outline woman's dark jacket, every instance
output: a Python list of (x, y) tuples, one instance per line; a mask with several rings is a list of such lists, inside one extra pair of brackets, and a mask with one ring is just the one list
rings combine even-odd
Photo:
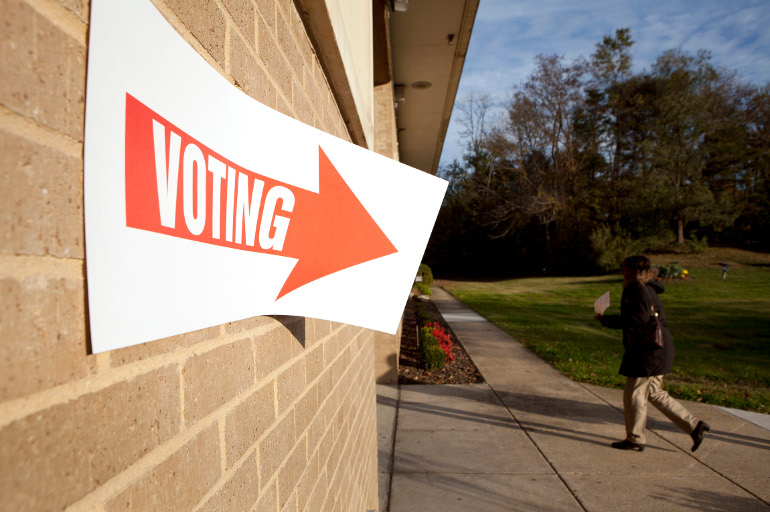
[[(663, 286), (655, 280), (644, 285), (637, 282), (629, 283), (623, 291), (621, 299), (621, 315), (604, 315), (601, 319), (601, 324), (606, 327), (623, 330), (623, 345), (625, 350), (619, 372), (622, 375), (629, 377), (645, 377), (668, 374), (672, 370), (674, 355), (674, 349), (672, 337), (666, 326), (665, 311), (658, 295), (664, 291)], [(642, 345), (636, 328), (647, 324), (651, 318), (650, 300), (658, 313), (663, 333), (664, 347), (651, 349)]]

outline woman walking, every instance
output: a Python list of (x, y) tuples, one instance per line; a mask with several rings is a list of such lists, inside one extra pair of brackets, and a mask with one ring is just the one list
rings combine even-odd
[[(619, 372), (627, 378), (623, 397), (626, 432), (626, 439), (611, 444), (616, 449), (642, 451), (646, 443), (645, 433), (648, 400), (682, 430), (690, 435), (693, 441), (691, 451), (695, 451), (702, 443), (705, 432), (710, 431), (710, 425), (694, 417), (687, 409), (671, 397), (662, 387), (663, 376), (671, 372), (674, 358), (673, 340), (666, 326), (665, 311), (658, 295), (663, 292), (663, 285), (651, 279), (650, 262), (645, 256), (630, 256), (624, 260), (621, 268), (624, 279), (620, 315), (595, 315), (604, 327), (623, 330), (623, 345), (625, 350)], [(662, 348), (654, 342), (654, 329), (651, 333), (649, 326), (657, 313), (662, 333)]]

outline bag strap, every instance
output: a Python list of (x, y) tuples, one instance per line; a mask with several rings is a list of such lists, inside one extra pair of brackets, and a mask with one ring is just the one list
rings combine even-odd
[(645, 298), (648, 304), (651, 311), (651, 314), (655, 317), (659, 316), (655, 308), (654, 302), (652, 299), (651, 293), (650, 292), (647, 288), (647, 284), (642, 284), (640, 283), (642, 287)]

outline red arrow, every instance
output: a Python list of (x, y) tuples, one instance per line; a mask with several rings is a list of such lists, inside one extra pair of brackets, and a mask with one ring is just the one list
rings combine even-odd
[[(258, 175), (231, 162), (127, 94), (126, 99), (125, 168), (126, 190), (126, 226), (194, 241), (235, 249), (294, 258), (298, 260), (278, 295), (277, 299), (306, 284), (344, 269), (398, 252), (366, 210), (319, 146), (319, 192), (315, 193)], [(293, 198), (293, 207), (281, 199), (273, 203), (273, 212), (266, 214), (265, 198), (272, 189), (283, 189), (282, 197)], [(264, 234), (268, 241), (280, 237), (273, 221), (278, 216), (288, 221), (283, 243), (262, 246)]]
[(341, 270), (384, 256), (396, 253), (396, 249), (369, 214), (348, 186), (319, 145), (319, 194), (307, 193), (307, 197), (298, 196), (292, 219), (294, 224), (287, 234), (285, 254), (295, 257), (299, 260), (281, 289), (277, 299), (308, 283)]

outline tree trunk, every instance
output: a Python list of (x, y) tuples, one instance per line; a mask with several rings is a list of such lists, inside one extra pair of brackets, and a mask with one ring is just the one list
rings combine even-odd
[(684, 245), (685, 242), (684, 237), (684, 223), (682, 218), (678, 218), (677, 240), (677, 244), (680, 245)]

